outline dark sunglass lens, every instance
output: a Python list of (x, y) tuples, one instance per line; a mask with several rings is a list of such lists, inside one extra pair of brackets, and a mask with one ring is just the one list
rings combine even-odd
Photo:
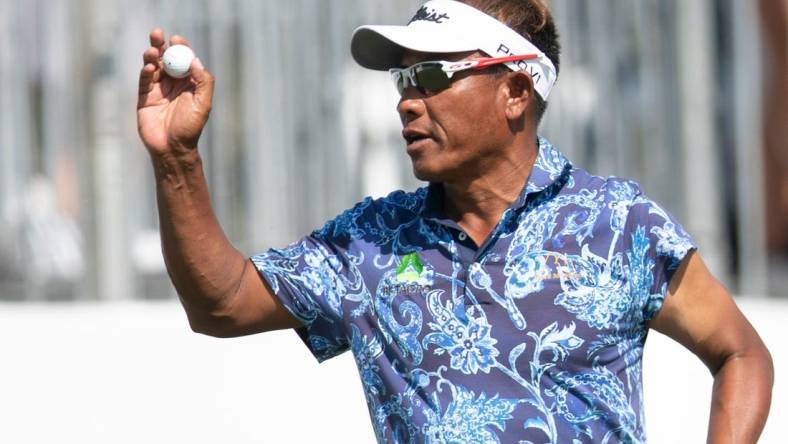
[(433, 65), (431, 66), (426, 66), (417, 72), (417, 82), (423, 89), (435, 92), (443, 90), (449, 87), (451, 83), (451, 81), (445, 72), (442, 70), (440, 65)]

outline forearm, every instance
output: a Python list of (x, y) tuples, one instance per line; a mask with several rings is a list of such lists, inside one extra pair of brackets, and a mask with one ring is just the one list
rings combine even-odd
[(773, 367), (770, 355), (765, 348), (756, 352), (731, 357), (725, 361), (714, 376), (708, 443), (718, 444), (725, 443), (734, 443), (739, 444), (756, 443), (762, 431), (769, 412), (773, 379)]
[(245, 265), (245, 258), (231, 245), (221, 228), (211, 206), (209, 194), (200, 156), (196, 148), (177, 154), (151, 155), (157, 184), (157, 198), (163, 254), (169, 275), (191, 320), (219, 311), (239, 284)]

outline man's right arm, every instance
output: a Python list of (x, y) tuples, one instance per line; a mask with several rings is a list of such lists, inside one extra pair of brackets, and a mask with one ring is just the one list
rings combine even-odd
[[(237, 336), (278, 329), (298, 327), (302, 324), (285, 309), (259, 275), (254, 265), (232, 246), (220, 226), (212, 208), (197, 142), (210, 112), (214, 83), (211, 75), (197, 59), (192, 64), (190, 77), (177, 80), (164, 75), (159, 59), (165, 48), (163, 31), (156, 29), (150, 35), (151, 47), (143, 54), (144, 65), (140, 75), (139, 97), (137, 114), (139, 134), (150, 155), (154, 169), (163, 253), (168, 272), (187, 314), (193, 331), (221, 337)], [(189, 44), (185, 39), (173, 35), (170, 44)]]
[(192, 150), (184, 157), (166, 156), (153, 158), (157, 187), (157, 199), (163, 252), (168, 272), (187, 314), (191, 326), (194, 331), (220, 337), (231, 337), (271, 330), (296, 327), (301, 325), (279, 302), (257, 272), (255, 266), (233, 247), (222, 230), (211, 207), (209, 194), (198, 150)]

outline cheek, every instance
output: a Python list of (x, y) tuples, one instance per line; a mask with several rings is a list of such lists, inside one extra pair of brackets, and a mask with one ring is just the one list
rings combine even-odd
[(452, 147), (461, 148), (467, 147), (478, 148), (480, 144), (494, 143), (494, 139), (500, 138), (501, 130), (506, 128), (506, 122), (498, 114), (490, 100), (467, 100), (462, 106), (455, 110), (445, 110), (441, 113), (435, 112), (435, 121), (442, 134), (442, 138)]

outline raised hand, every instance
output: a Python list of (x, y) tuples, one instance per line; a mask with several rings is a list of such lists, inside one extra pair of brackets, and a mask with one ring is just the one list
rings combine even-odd
[[(192, 61), (190, 75), (182, 79), (176, 79), (167, 75), (163, 69), (161, 58), (166, 48), (164, 34), (161, 29), (157, 28), (150, 33), (151, 47), (144, 52), (143, 59), (144, 65), (140, 73), (137, 112), (138, 134), (151, 155), (182, 154), (196, 149), (198, 140), (210, 114), (214, 85), (214, 78), (204, 67), (198, 57)], [(180, 44), (190, 46), (189, 42), (183, 37), (175, 35), (170, 38), (169, 45)]]

